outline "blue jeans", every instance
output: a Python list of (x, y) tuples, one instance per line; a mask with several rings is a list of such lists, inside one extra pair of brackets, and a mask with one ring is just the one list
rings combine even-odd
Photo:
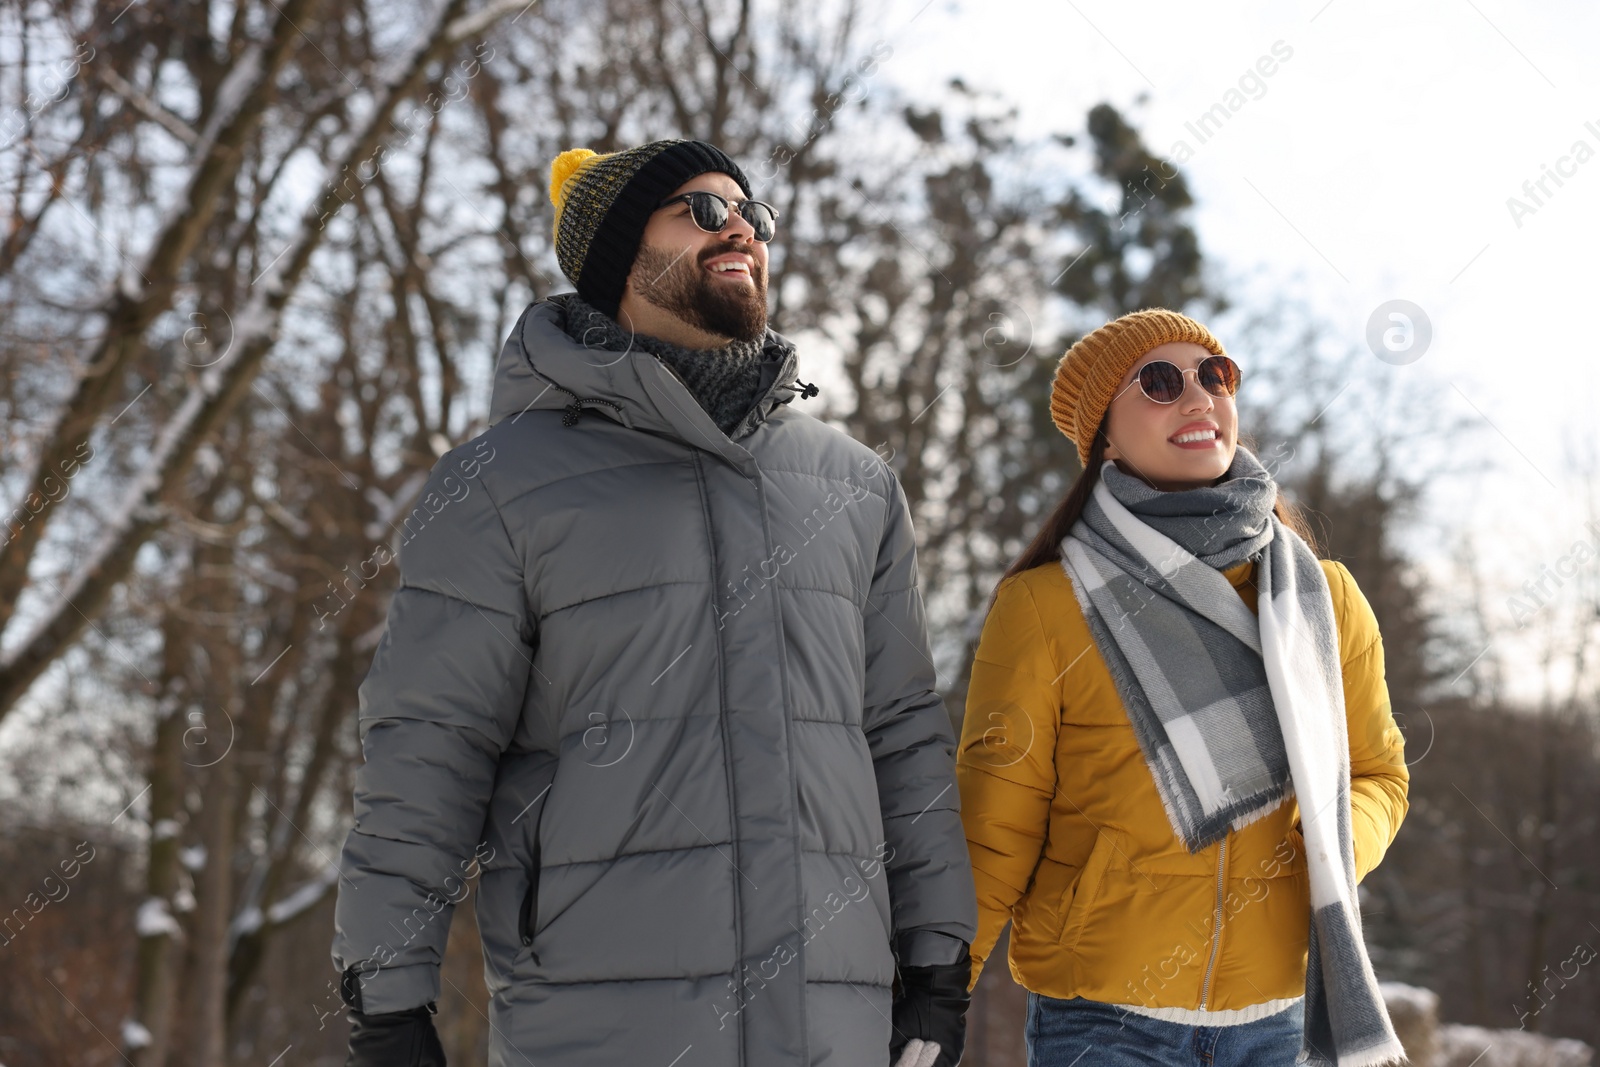
[(1301, 1046), (1304, 1010), (1303, 1001), (1262, 1020), (1238, 1025), (1199, 1027), (1150, 1018), (1108, 1004), (1083, 998), (1057, 999), (1028, 992), (1025, 1031), (1028, 1067), (1280, 1067), (1293, 1066)]

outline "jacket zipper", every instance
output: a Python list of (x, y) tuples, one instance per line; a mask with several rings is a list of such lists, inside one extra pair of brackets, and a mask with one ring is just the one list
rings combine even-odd
[(1199, 1008), (1205, 1011), (1209, 992), (1209, 985), (1220, 944), (1221, 927), (1224, 915), (1224, 868), (1227, 840), (1224, 836), (1219, 847), (1217, 873), (1217, 890), (1214, 916), (1211, 952), (1208, 961), (1204, 978)]
[(541, 870), (541, 856), (539, 835), (539, 824), (542, 819), (543, 809), (542, 803), (534, 825), (532, 853), (528, 884), (520, 906), (518, 917), (518, 932), (522, 945), (530, 949), (530, 957), (535, 965), (539, 965), (538, 953), (531, 948), (537, 923), (537, 894)]

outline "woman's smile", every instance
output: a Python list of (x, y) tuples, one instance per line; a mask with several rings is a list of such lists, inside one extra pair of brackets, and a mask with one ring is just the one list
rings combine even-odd
[(1215, 423), (1205, 422), (1188, 423), (1176, 433), (1168, 438), (1169, 442), (1180, 448), (1188, 450), (1211, 450), (1219, 446), (1221, 439), (1219, 428)]

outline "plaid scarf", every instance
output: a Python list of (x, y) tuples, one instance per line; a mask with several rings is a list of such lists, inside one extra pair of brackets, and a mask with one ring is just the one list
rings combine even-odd
[[(1272, 811), (1293, 792), (1299, 803), (1308, 864), (1311, 906), (1302, 1063), (1349, 1067), (1405, 1062), (1362, 940), (1351, 831), (1349, 752), (1337, 631), (1326, 577), (1308, 545), (1273, 515), (1277, 485), (1252, 452), (1239, 446), (1227, 471), (1216, 485), (1161, 492), (1106, 461), (1080, 521), (1061, 543), (1062, 562), (1133, 726), (1174, 831), (1192, 853)], [(1247, 559), (1256, 559), (1257, 615), (1252, 614), (1221, 570)]]

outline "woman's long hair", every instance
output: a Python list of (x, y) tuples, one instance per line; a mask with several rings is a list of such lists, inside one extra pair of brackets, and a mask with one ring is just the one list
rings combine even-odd
[[(1061, 502), (1046, 519), (1038, 533), (1002, 576), (1000, 582), (1029, 569), (1061, 560), (1060, 543), (1080, 517), (1097, 482), (1107, 446), (1106, 427), (1109, 411), (1096, 431), (1084, 469)], [(1304, 539), (1315, 556), (1322, 556), (1317, 540), (1302, 510), (1284, 497), (1280, 490), (1274, 503), (1273, 512), (1283, 524)], [(1245, 436), (1246, 447), (1254, 451), (1254, 442)], [(992, 593), (989, 607), (993, 607), (994, 597)]]

